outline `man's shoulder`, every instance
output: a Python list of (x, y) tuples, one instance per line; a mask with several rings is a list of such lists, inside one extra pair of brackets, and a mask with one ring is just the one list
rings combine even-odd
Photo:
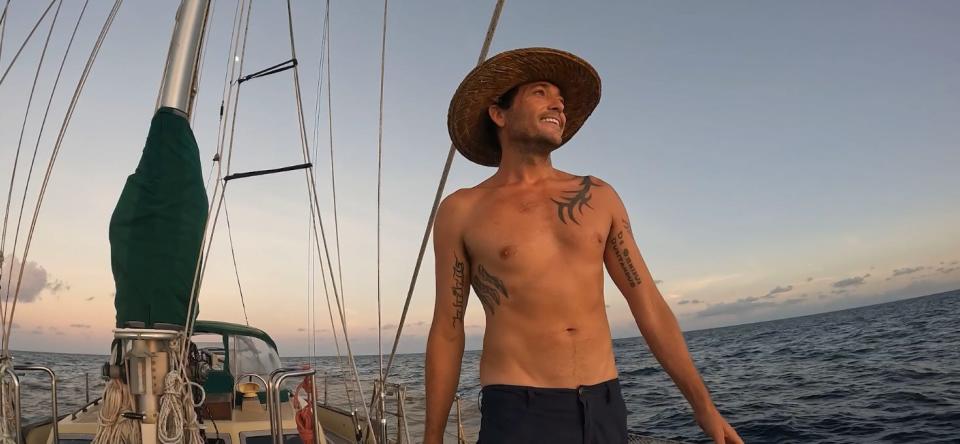
[(557, 170), (561, 173), (569, 180), (578, 184), (591, 194), (598, 193), (605, 196), (616, 195), (616, 192), (612, 185), (604, 180), (594, 175), (590, 174), (579, 175)]
[(480, 195), (475, 188), (463, 188), (455, 191), (444, 198), (440, 204), (437, 217), (438, 221), (442, 221), (448, 223), (466, 217)]

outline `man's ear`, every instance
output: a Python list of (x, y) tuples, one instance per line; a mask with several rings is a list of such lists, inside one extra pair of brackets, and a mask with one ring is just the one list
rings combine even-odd
[(504, 115), (505, 111), (495, 104), (488, 107), (488, 114), (491, 120), (499, 128), (503, 128), (505, 125), (505, 117)]

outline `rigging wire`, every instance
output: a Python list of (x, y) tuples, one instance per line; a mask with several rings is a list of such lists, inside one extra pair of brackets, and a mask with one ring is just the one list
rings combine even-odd
[[(385, 379), (383, 361), (382, 338), (382, 307), (381, 284), (381, 238), (382, 164), (384, 89), (387, 22), (388, 0), (384, 0), (383, 20), (382, 29), (380, 71), (379, 112), (377, 161), (377, 283), (377, 310), (378, 362), (379, 380), (380, 384), (379, 393), (379, 406), (381, 427), (384, 432), (386, 426), (385, 407)], [(374, 396), (377, 396), (376, 390)]]
[(28, 44), (41, 22), (42, 22), (53, 5), (58, 0), (52, 0), (39, 18), (13, 58), (5, 70), (2, 76), (0, 76), (0, 84), (1, 86), (26, 45)]
[[(236, 63), (234, 61), (236, 57), (235, 53), (238, 45), (237, 36), (242, 20), (242, 13), (244, 1), (240, 0), (237, 4), (235, 11), (231, 29), (230, 46), (228, 50), (228, 57), (226, 65), (228, 68), (224, 70), (224, 76), (223, 85), (221, 89), (221, 103), (218, 118), (218, 130), (215, 141), (216, 145), (216, 151), (212, 160), (205, 187), (209, 192), (214, 167), (218, 167), (218, 182), (222, 177), (222, 168), (219, 168), (222, 154), (223, 139), (221, 137), (224, 132), (225, 122), (223, 118), (225, 110), (225, 104), (229, 109), (229, 102), (232, 91), (233, 84), (230, 80), (233, 75)], [(211, 195), (210, 205), (213, 203)]]
[[(33, 168), (41, 140), (48, 118), (52, 103), (62, 75), (65, 64), (71, 49), (80, 24), (87, 8), (90, 0), (85, 0), (80, 12), (64, 53), (55, 79), (51, 89), (38, 132), (32, 159), (24, 191), (23, 201), (21, 203), (20, 216), (22, 218), (26, 197)], [(19, 233), (21, 220), (18, 218), (16, 233)], [(15, 254), (17, 241), (15, 236), (13, 250)], [(6, 319), (6, 310), (4, 310), (2, 317), (5, 324)], [(2, 253), (0, 253), (0, 267), (2, 267)], [(12, 275), (13, 259), (11, 256), (11, 277)], [(9, 280), (7, 289), (9, 294)], [(22, 268), (26, 264), (21, 264)]]
[[(335, 179), (333, 125), (331, 59), (331, 41), (330, 0), (326, 0), (326, 6), (324, 24), (324, 31), (326, 42), (324, 53), (325, 57), (327, 88), (327, 107), (331, 178), (332, 195), (338, 274), (341, 285), (340, 290), (343, 295), (342, 280), (342, 270), (340, 256), (340, 252), (337, 205)], [(344, 383), (346, 395), (352, 412), (356, 408), (348, 384), (347, 377), (348, 371), (344, 368), (341, 351), (337, 334), (337, 327), (333, 318), (332, 309), (325, 275), (322, 274), (326, 301), (337, 352), (337, 360), (341, 378)], [(345, 300), (341, 300), (338, 306), (338, 313), (341, 318), (345, 318)], [(331, 263), (331, 282), (333, 280)], [(321, 269), (324, 262), (320, 261)]]
[[(386, 368), (388, 374), (395, 357), (402, 332), (426, 248), (435, 219), (437, 211), (449, 173), (456, 150), (455, 146), (451, 143), (435, 196), (434, 202), (427, 223), (416, 262), (394, 341), (392, 349)], [(478, 58), (477, 65), (481, 64), (486, 58), (502, 11), (505, 0), (498, 0), (491, 18), (483, 44)]]
[[(306, 133), (299, 79), (299, 67), (293, 66), (293, 75), (296, 103), (302, 150), (305, 163), (310, 163), (310, 155)], [(308, 170), (305, 175), (307, 180), (308, 191), (317, 210), (315, 214), (320, 227), (320, 231), (328, 264), (330, 264), (331, 280), (333, 281), (332, 268), (329, 251), (327, 245), (325, 232), (319, 212), (320, 208), (316, 192), (316, 185), (311, 174)], [(357, 382), (357, 386), (361, 399), (365, 399), (363, 388), (359, 380), (359, 372), (350, 345), (346, 317), (341, 314), (341, 323), (348, 353)], [(291, 47), (291, 57), (296, 60), (296, 53), (293, 29), (292, 8), (290, 0), (287, 0), (288, 29)], [(342, 307), (336, 283), (332, 282), (335, 298), (342, 314)], [(372, 428), (371, 419), (366, 404), (362, 403), (368, 426)]]
[[(225, 194), (227, 182), (218, 180), (215, 185), (204, 226), (205, 234), (209, 230), (205, 242), (201, 242), (196, 263), (187, 317), (184, 328), (184, 336), (180, 349), (181, 369), (185, 370), (186, 366), (188, 339), (192, 334), (194, 322), (194, 314), (201, 283), (207, 266), (221, 207)], [(232, 109), (232, 119), (230, 127), (230, 135), (227, 156), (226, 171), (229, 175), (232, 155), (237, 108), (239, 101), (239, 86), (235, 90), (235, 97)], [(237, 70), (242, 73), (247, 39), (252, 1), (248, 1), (247, 10), (239, 63)], [(215, 212), (213, 204), (214, 200), (218, 201)], [(211, 214), (214, 218), (211, 224)], [(219, 199), (217, 198), (219, 190)]]
[[(37, 89), (37, 82), (40, 78), (40, 72), (43, 68), (43, 62), (46, 58), (53, 31), (57, 24), (57, 19), (60, 15), (60, 10), (64, 3), (60, 0), (57, 4), (57, 9), (53, 14), (53, 18), (50, 22), (50, 28), (47, 32), (47, 37), (43, 42), (43, 48), (40, 52), (40, 58), (37, 62), (37, 69), (33, 76), (33, 82), (30, 86), (30, 94), (27, 100), (27, 108), (23, 114), (23, 122), (20, 126), (20, 138), (17, 142), (17, 151), (13, 158), (13, 172), (10, 176), (10, 189), (7, 193), (7, 205), (3, 217), (3, 232), (0, 236), (0, 256), (3, 255), (7, 238), (7, 220), (10, 214), (10, 198), (13, 193), (13, 186), (17, 173), (17, 166), (20, 162), (20, 150), (23, 146), (23, 137), (27, 131), (27, 122), (30, 117), (30, 109), (33, 105), (33, 96)], [(30, 177), (33, 172), (33, 165), (37, 158), (38, 149), (34, 149), (26, 184), (23, 188), (23, 201), (20, 205), (20, 212), (17, 218), (17, 227), (13, 234), (13, 245), (10, 255), (10, 272), (7, 277), (7, 282), (3, 305), (3, 313), (0, 319), (7, 320), (6, 311), (10, 304), (10, 284), (13, 278), (13, 266), (16, 261), (17, 248), (20, 232), (20, 224), (23, 220), (23, 209), (27, 201), (27, 192), (30, 188)], [(25, 262), (20, 268), (26, 267)], [(39, 134), (43, 134), (42, 127)], [(39, 147), (39, 140), (36, 145)]]
[[(90, 72), (98, 54), (123, 1), (124, 0), (116, 0), (103, 25), (96, 42), (85, 65), (67, 110), (51, 155), (37, 201), (24, 249), (22, 262), (26, 263), (39, 214), (49, 181), (67, 129), (84, 86), (89, 77)], [(12, 321), (16, 306), (25, 267), (21, 267), (18, 278), (12, 305), (8, 319)], [(13, 323), (9, 322), (6, 326), (2, 347), (4, 351), (9, 350), (9, 339)]]
[[(196, 79), (195, 84), (199, 86), (201, 82), (205, 64), (207, 52), (205, 46), (207, 39), (211, 32), (210, 30), (213, 25), (210, 21), (210, 17), (215, 16), (216, 6), (216, 0), (211, 0), (211, 5), (204, 17), (204, 22), (203, 31), (201, 35), (199, 46), (200, 57), (200, 63), (194, 67), (194, 71)], [(192, 110), (203, 88), (198, 87), (192, 90), (193, 97), (190, 99), (188, 107)], [(199, 113), (190, 112), (190, 126), (193, 127), (196, 116)]]
[[(320, 363), (317, 357), (317, 344), (316, 293), (316, 264), (314, 259), (312, 231), (310, 227), (312, 223), (312, 214), (308, 222), (308, 240), (307, 244), (308, 250), (308, 299), (311, 305), (307, 323), (312, 325), (309, 336), (312, 344), (311, 353), (311, 366), (316, 369)], [(321, 33), (320, 50), (318, 60), (317, 89), (314, 113), (313, 139), (314, 159), (319, 159), (319, 140), (320, 112), (323, 84), (328, 27), (329, 22), (325, 19)], [(316, 182), (316, 170), (310, 171)], [(326, 5), (329, 10), (329, 0)], [(324, 291), (328, 290), (325, 284)]]
[[(20, 154), (34, 96), (47, 51), (62, 5), (62, 0), (57, 4), (37, 65), (22, 123), (15, 156), (10, 188), (5, 214), (0, 244), (0, 256), (4, 250), (5, 238), (7, 230), (7, 218), (9, 211), (10, 200)], [(7, 277), (6, 292), (4, 296), (4, 312), (1, 319), (6, 320), (6, 309), (9, 305), (10, 291), (10, 285), (12, 281), (13, 269), (21, 224), (30, 182), (39, 146), (39, 138), (42, 134), (42, 127), (38, 135), (38, 142), (34, 150), (27, 176), (15, 230), (13, 234), (14, 238), (10, 261), (11, 271)], [(25, 267), (27, 263), (22, 263), (21, 268)]]
[(231, 227), (228, 209), (225, 199), (223, 205), (223, 206), (227, 230), (231, 253), (240, 298), (246, 326), (250, 325), (242, 289), (238, 268)]
[(10, 0), (6, 0), (2, 13), (0, 13), (0, 55), (2, 55), (2, 47), (5, 29), (6, 27), (6, 19), (10, 2)]

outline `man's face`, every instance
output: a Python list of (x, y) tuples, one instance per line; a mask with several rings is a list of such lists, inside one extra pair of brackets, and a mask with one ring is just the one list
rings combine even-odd
[(542, 146), (551, 151), (559, 147), (562, 142), (562, 136), (566, 121), (566, 117), (564, 113), (564, 100), (558, 87), (548, 82), (542, 81), (521, 85), (518, 89), (511, 106), (507, 109), (502, 109), (495, 105), (491, 107), (490, 114), (495, 124), (501, 128), (501, 140), (509, 140), (519, 142), (524, 145)]

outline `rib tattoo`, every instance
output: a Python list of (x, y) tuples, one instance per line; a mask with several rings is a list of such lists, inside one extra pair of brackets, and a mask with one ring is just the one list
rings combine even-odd
[(503, 281), (489, 273), (482, 265), (478, 265), (478, 272), (472, 275), (472, 285), (479, 299), (483, 305), (489, 308), (491, 314), (494, 314), (495, 306), (500, 305), (501, 297), (508, 298), (508, 293)]
[(458, 321), (463, 325), (464, 319), (466, 302), (464, 277), (465, 267), (463, 262), (455, 255), (455, 263), (453, 269), (453, 274), (454, 284), (451, 289), (454, 297), (454, 303), (455, 313), (453, 317), (453, 326), (455, 327)]
[(581, 225), (575, 216), (575, 210), (582, 215), (584, 206), (593, 209), (589, 202), (592, 197), (590, 193), (591, 187), (600, 185), (591, 181), (591, 176), (583, 176), (581, 182), (581, 186), (579, 190), (564, 191), (564, 193), (571, 195), (557, 199), (551, 199), (558, 207), (558, 216), (565, 225), (568, 217), (574, 224)]

